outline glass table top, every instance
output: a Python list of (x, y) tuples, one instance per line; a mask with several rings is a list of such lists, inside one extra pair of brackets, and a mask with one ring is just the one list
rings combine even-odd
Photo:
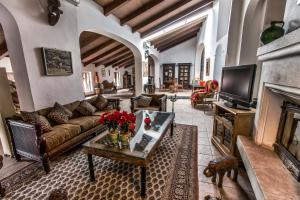
[[(84, 144), (83, 146), (86, 148), (91, 148), (94, 150), (104, 151), (113, 153), (117, 153), (131, 157), (143, 159), (147, 159), (148, 155), (154, 150), (161, 140), (175, 117), (174, 113), (168, 112), (162, 112), (143, 110), (144, 111), (139, 111), (135, 113), (136, 118), (135, 131), (134, 136), (130, 138), (128, 146), (120, 148), (116, 146), (109, 145), (106, 141), (108, 141), (110, 136), (109, 135), (109, 131), (100, 134)], [(148, 114), (151, 120), (151, 126), (145, 126), (144, 120)]]

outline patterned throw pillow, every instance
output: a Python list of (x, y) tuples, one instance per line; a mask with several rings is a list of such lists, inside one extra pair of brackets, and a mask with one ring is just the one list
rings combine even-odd
[(145, 96), (141, 96), (137, 99), (137, 103), (138, 107), (148, 107), (150, 105), (152, 98), (152, 97)]
[(94, 102), (93, 101), (93, 105), (101, 111), (106, 109), (108, 105), (108, 100), (101, 95), (98, 95), (98, 96)]
[(88, 116), (92, 116), (94, 112), (96, 112), (97, 109), (87, 101), (85, 100), (83, 101), (82, 101), (78, 107), (77, 106), (76, 110), (83, 115)]
[(70, 119), (73, 115), (73, 113), (67, 108), (60, 104), (56, 102), (54, 105), (54, 107), (57, 107), (67, 114), (69, 117)]
[(52, 128), (49, 122), (45, 117), (34, 112), (27, 112), (21, 111), (21, 116), (24, 121), (31, 124), (35, 124), (40, 126), (41, 128), (42, 133), (44, 133), (48, 132), (52, 130)]
[(50, 112), (47, 116), (48, 118), (52, 120), (58, 124), (64, 124), (68, 122), (70, 116), (66, 113), (64, 109), (59, 106), (55, 106)]

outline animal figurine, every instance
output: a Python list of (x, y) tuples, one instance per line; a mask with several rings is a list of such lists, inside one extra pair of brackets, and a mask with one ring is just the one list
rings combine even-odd
[(52, 26), (54, 26), (59, 20), (61, 14), (63, 14), (63, 11), (58, 8), (62, 6), (61, 5), (60, 0), (48, 0), (48, 23)]
[(231, 170), (235, 170), (234, 171), (233, 181), (237, 181), (238, 171), (238, 161), (235, 157), (231, 156), (227, 156), (223, 157), (217, 158), (209, 162), (208, 166), (205, 168), (203, 172), (206, 177), (212, 177), (212, 182), (215, 183), (216, 183), (216, 178), (218, 173), (218, 187), (222, 187), (223, 178), (226, 172), (227, 172), (227, 176), (230, 177), (231, 175)]

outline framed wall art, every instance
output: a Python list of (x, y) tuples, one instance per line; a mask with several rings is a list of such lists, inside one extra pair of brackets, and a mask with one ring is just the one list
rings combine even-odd
[(47, 48), (42, 48), (43, 61), (45, 69), (45, 74), (48, 76), (65, 76), (73, 74), (72, 58), (71, 53), (72, 52), (55, 49)]

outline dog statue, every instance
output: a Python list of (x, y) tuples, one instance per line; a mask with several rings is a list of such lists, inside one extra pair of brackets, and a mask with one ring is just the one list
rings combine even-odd
[(227, 176), (230, 177), (231, 175), (231, 170), (234, 170), (234, 174), (233, 179), (235, 181), (237, 181), (238, 171), (238, 161), (235, 157), (231, 156), (224, 156), (226, 157), (221, 157), (213, 160), (209, 162), (208, 166), (204, 169), (203, 174), (207, 177), (212, 177), (212, 182), (215, 183), (216, 183), (216, 178), (218, 173), (219, 178), (218, 179), (218, 187), (222, 187), (223, 178), (226, 172), (227, 172)]

